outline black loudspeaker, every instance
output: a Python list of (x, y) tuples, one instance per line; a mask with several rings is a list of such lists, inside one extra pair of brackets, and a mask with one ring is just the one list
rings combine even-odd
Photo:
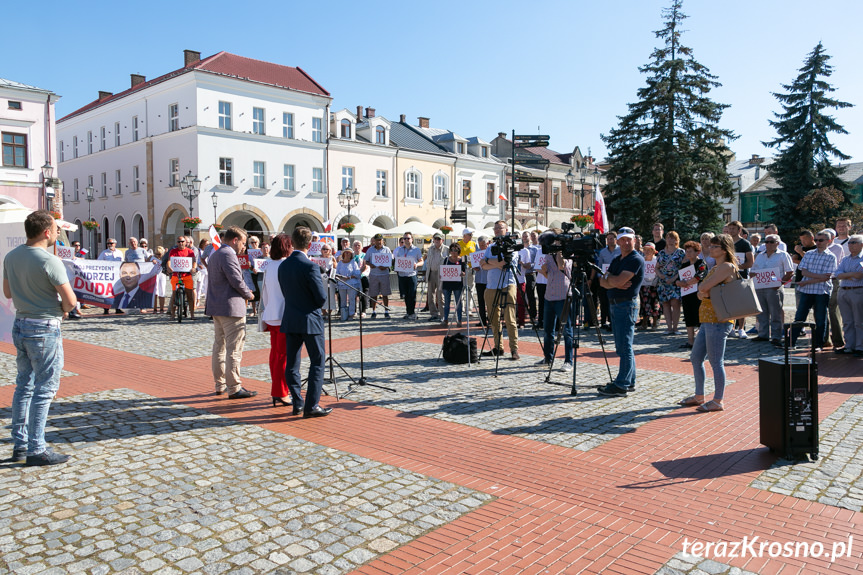
[(786, 459), (795, 459), (810, 455), (813, 461), (818, 459), (818, 426), (817, 365), (813, 358), (783, 357), (759, 359), (760, 438), (760, 442)]

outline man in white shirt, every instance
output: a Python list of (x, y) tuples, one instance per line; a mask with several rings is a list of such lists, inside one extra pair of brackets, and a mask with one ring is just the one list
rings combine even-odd
[[(844, 348), (845, 343), (844, 338), (841, 314), (838, 307), (838, 302), (839, 280), (834, 277), (830, 280), (833, 286), (828, 307), (828, 311), (829, 331), (823, 347), (833, 347), (837, 349)], [(842, 245), (835, 242), (837, 234), (835, 229), (827, 228), (821, 232), (828, 234), (830, 241), (826, 249), (836, 256), (837, 267), (845, 255)]]
[(756, 257), (752, 270), (754, 272), (771, 269), (776, 270), (776, 278), (772, 281), (779, 280), (779, 286), (761, 287), (756, 282), (756, 293), (762, 310), (757, 319), (758, 335), (750, 341), (770, 341), (775, 345), (780, 345), (783, 331), (784, 317), (783, 304), (784, 300), (782, 284), (790, 279), (793, 274), (793, 266), (789, 255), (785, 252), (778, 251), (779, 236), (774, 234), (768, 234), (764, 240), (765, 250)]

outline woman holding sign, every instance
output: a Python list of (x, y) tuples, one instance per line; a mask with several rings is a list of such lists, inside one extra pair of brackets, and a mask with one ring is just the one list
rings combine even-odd
[(700, 326), (699, 313), (701, 302), (697, 294), (698, 285), (704, 278), (708, 271), (705, 261), (700, 257), (701, 245), (693, 241), (689, 241), (684, 244), (685, 258), (683, 262), (684, 267), (679, 270), (679, 278), (677, 285), (681, 290), (681, 299), (688, 341), (680, 347), (692, 349), (695, 338), (696, 329)]
[(332, 310), (337, 309), (338, 303), (335, 284), (329, 281), (331, 274), (335, 272), (335, 268), (337, 263), (333, 255), (333, 249), (331, 245), (327, 243), (322, 243), (320, 250), (320, 258), (312, 258), (321, 268), (323, 282), (326, 287), (327, 299), (323, 307), (324, 315), (329, 317)]
[(448, 321), (450, 305), (453, 295), (455, 296), (455, 307), (458, 324), (458, 327), (462, 327), (462, 313), (461, 302), (463, 290), (463, 283), (462, 279), (465, 274), (466, 267), (464, 262), (460, 261), (461, 249), (458, 244), (452, 244), (449, 249), (449, 255), (447, 259), (441, 267), (441, 283), (444, 296), (443, 313), (443, 318), (442, 325), (448, 325)]
[(640, 327), (641, 331), (650, 328), (657, 329), (661, 312), (661, 305), (658, 298), (656, 268), (656, 250), (655, 246), (651, 241), (643, 245), (643, 255), (645, 262), (645, 270), (643, 283), (640, 289), (640, 312), (641, 316)]
[(681, 299), (680, 288), (676, 285), (679, 278), (678, 273), (682, 265), (685, 254), (684, 250), (679, 248), (679, 235), (673, 231), (669, 231), (665, 238), (666, 243), (665, 248), (658, 253), (656, 268), (658, 297), (662, 305), (667, 325), (666, 335), (676, 335), (679, 321), (681, 306)]
[[(698, 411), (707, 412), (724, 410), (723, 403), (726, 376), (724, 368), (724, 355), (727, 339), (733, 328), (733, 320), (719, 322), (710, 299), (710, 290), (717, 285), (727, 283), (739, 277), (737, 261), (731, 236), (723, 233), (711, 239), (710, 247), (711, 255), (716, 261), (716, 265), (712, 268), (698, 287), (698, 297), (701, 301), (699, 312), (700, 328), (696, 336), (690, 358), (693, 367), (695, 383), (695, 394), (680, 401), (679, 404), (685, 406), (697, 406)], [(705, 384), (706, 374), (704, 366), (705, 358), (710, 360), (714, 378), (714, 399), (705, 403)]]

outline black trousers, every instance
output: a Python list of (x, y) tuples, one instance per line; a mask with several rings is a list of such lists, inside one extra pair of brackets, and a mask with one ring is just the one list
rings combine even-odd
[(536, 323), (537, 313), (537, 305), (535, 287), (536, 289), (536, 278), (534, 273), (525, 274), (525, 294), (528, 305), (528, 310), (532, 323)]
[(542, 323), (544, 316), (544, 309), (545, 295), (547, 284), (541, 283), (536, 283), (536, 290), (538, 302), (538, 323)]
[(475, 282), (475, 286), (477, 295), (477, 305), (479, 312), (480, 319), (483, 325), (488, 325), (487, 314), (484, 295), (486, 288), (486, 284), (476, 283)]

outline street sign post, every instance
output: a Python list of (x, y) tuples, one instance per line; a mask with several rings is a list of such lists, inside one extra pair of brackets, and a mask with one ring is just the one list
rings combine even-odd
[(537, 192), (517, 192), (513, 195), (516, 197), (525, 198), (539, 198), (540, 194)]
[(542, 140), (547, 141), (550, 139), (550, 135), (513, 135), (513, 142), (528, 141), (538, 141)]
[(518, 156), (515, 160), (516, 163), (520, 165), (533, 166), (539, 166), (544, 167), (548, 166), (551, 162), (547, 159), (537, 158), (518, 158)]
[(454, 223), (462, 223), (467, 224), (467, 209), (463, 209), (461, 210), (452, 210), (450, 220)]
[(549, 143), (547, 140), (540, 140), (538, 141), (531, 141), (515, 142), (514, 145), (515, 148), (542, 147), (548, 147)]
[(545, 182), (545, 179), (541, 177), (529, 176), (516, 176), (515, 179), (516, 182), (535, 183), (541, 183)]

